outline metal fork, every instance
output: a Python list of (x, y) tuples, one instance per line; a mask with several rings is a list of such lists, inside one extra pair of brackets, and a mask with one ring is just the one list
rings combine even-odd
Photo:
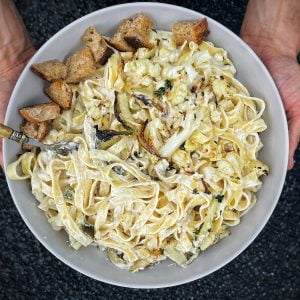
[(0, 137), (2, 137), (16, 142), (20, 144), (25, 144), (40, 148), (44, 150), (49, 150), (54, 152), (58, 154), (66, 156), (67, 155), (74, 150), (78, 149), (79, 144), (74, 142), (69, 142), (63, 141), (58, 143), (52, 144), (44, 144), (27, 136), (22, 132), (17, 131), (7, 126), (0, 123)]

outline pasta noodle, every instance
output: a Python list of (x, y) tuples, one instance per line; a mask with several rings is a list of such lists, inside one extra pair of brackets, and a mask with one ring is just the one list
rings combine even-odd
[[(53, 123), (52, 129), (43, 142), (53, 143), (65, 140), (79, 143), (79, 149), (66, 156), (61, 156), (49, 151), (24, 153), (7, 168), (8, 177), (17, 180), (30, 179), (33, 193), (54, 229), (67, 231), (72, 248), (78, 249), (82, 246), (95, 245), (107, 250), (108, 255), (114, 265), (136, 272), (167, 258), (171, 259), (181, 266), (185, 266), (210, 246), (229, 235), (229, 227), (237, 225), (242, 215), (246, 213), (256, 201), (255, 193), (261, 186), (260, 176), (268, 173), (268, 167), (257, 159), (257, 154), (262, 145), (258, 134), (268, 128), (262, 118), (265, 107), (264, 101), (250, 96), (246, 88), (234, 78), (235, 70), (224, 49), (215, 47), (211, 42), (202, 42), (199, 46), (192, 41), (177, 48), (169, 31), (152, 32), (157, 45), (152, 49), (140, 48), (134, 53), (114, 51), (105, 66), (100, 67), (94, 77), (73, 86), (73, 99), (71, 109), (63, 112)], [(97, 132), (101, 129), (125, 133), (104, 142), (97, 140)]]

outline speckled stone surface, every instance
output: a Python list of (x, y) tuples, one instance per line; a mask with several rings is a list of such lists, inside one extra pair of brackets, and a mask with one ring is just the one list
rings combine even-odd
[[(300, 299), (300, 162), (300, 152), (298, 148), (295, 168), (288, 173), (282, 195), (273, 215), (265, 228), (251, 246), (236, 259), (220, 270), (200, 280), (177, 287), (153, 290), (135, 290), (113, 286), (92, 280), (69, 268), (54, 257), (35, 239), (22, 220), (15, 207), (8, 191), (4, 175), (0, 173), (0, 299)], [(16, 4), (32, 37), (34, 45), (38, 48), (54, 34), (66, 25), (78, 18), (97, 9), (126, 1), (105, 1), (61, 0), (57, 1), (27, 0), (17, 0)], [(247, 2), (246, 0), (187, 0), (183, 1), (170, 1), (170, 3), (180, 4), (208, 15), (238, 33), (241, 25)]]

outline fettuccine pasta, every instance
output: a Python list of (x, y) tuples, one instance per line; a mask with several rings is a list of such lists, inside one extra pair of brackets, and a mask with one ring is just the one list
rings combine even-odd
[[(49, 151), (23, 153), (19, 159), (8, 166), (7, 173), (10, 178), (18, 180), (30, 179), (33, 194), (55, 230), (65, 230), (69, 237), (70, 245), (76, 249), (96, 244), (102, 250), (106, 250), (111, 261), (119, 267), (135, 271), (141, 270), (162, 260), (169, 258), (181, 266), (186, 266), (203, 251), (229, 234), (229, 227), (239, 224), (241, 216), (247, 212), (256, 201), (255, 193), (261, 186), (260, 176), (268, 173), (268, 167), (257, 159), (257, 153), (263, 147), (258, 134), (267, 128), (262, 116), (266, 105), (262, 99), (251, 97), (245, 87), (233, 77), (236, 71), (225, 50), (215, 47), (211, 42), (203, 42), (199, 45), (193, 42), (177, 47), (170, 32), (153, 30), (151, 37), (156, 45), (153, 49), (141, 48), (134, 53), (115, 51), (106, 64), (97, 69), (95, 76), (73, 86), (72, 108), (63, 112), (54, 122), (51, 130), (44, 142), (74, 141), (80, 144), (79, 149), (66, 156), (61, 156)], [(104, 141), (99, 138), (99, 132), (107, 130), (125, 133)]]

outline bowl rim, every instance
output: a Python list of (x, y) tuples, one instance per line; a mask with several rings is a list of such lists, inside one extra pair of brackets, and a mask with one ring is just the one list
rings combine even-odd
[[(137, 284), (133, 283), (127, 284), (114, 280), (107, 279), (83, 269), (57, 253), (53, 247), (42, 238), (31, 224), (29, 219), (25, 217), (20, 206), (16, 200), (17, 196), (12, 188), (6, 173), (6, 168), (8, 164), (7, 151), (7, 140), (3, 140), (3, 154), (4, 168), (6, 179), (12, 198), (17, 209), (23, 220), (34, 236), (49, 252), (65, 264), (75, 270), (95, 280), (122, 287), (135, 288), (165, 288), (185, 284), (204, 277), (218, 270), (233, 260), (243, 252), (256, 238), (265, 226), (272, 214), (278, 202), (285, 181), (286, 173), (285, 169), (281, 175), (276, 194), (274, 196), (274, 200), (267, 214), (255, 232), (239, 248), (220, 263), (210, 268), (201, 275), (195, 275), (182, 279), (175, 280), (169, 284), (160, 283), (156, 284)], [(199, 14), (199, 17), (206, 17), (209, 23), (213, 23), (218, 27), (227, 32), (231, 37), (239, 42), (248, 53), (252, 55), (256, 62), (268, 78), (273, 90), (279, 99), (281, 99), (280, 95), (273, 79), (268, 70), (253, 50), (237, 35), (228, 28), (212, 18), (198, 11), (177, 5), (158, 2), (133, 2), (131, 3), (117, 4), (100, 9), (85, 15), (75, 20), (61, 29), (42, 45), (28, 62), (19, 77), (11, 95), (7, 108), (4, 122), (6, 124), (11, 113), (13, 106), (11, 99), (15, 97), (16, 92), (27, 72), (30, 66), (39, 52), (45, 49), (57, 37), (63, 34), (66, 30), (92, 16), (97, 15), (100, 11), (108, 13), (117, 8), (121, 9), (125, 7), (131, 7), (131, 8), (143, 6), (144, 7), (156, 6), (160, 8), (178, 8), (183, 11), (195, 13)], [(285, 153), (284, 162), (287, 167), (288, 159), (289, 144), (288, 137), (288, 129), (286, 116), (282, 100), (279, 104), (285, 120), (284, 125)]]

